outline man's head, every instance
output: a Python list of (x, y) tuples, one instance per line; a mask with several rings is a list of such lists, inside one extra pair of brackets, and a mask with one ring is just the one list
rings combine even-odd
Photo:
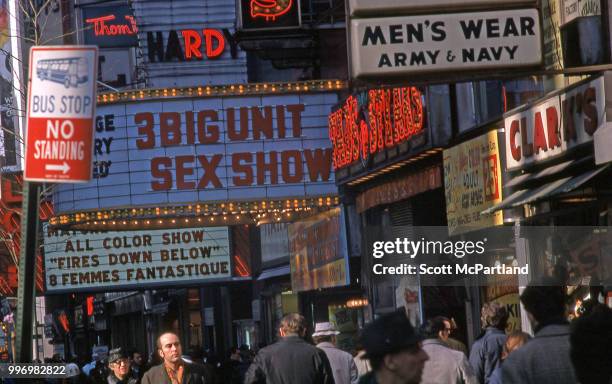
[(612, 311), (604, 305), (598, 305), (587, 315), (581, 316), (573, 322), (570, 338), (571, 347), (570, 352), (571, 359), (578, 379), (580, 383), (612, 383), (612, 347)]
[(130, 363), (128, 355), (126, 351), (121, 348), (112, 349), (109, 353), (109, 359), (108, 357), (109, 367), (113, 373), (118, 379), (122, 380), (129, 374), (130, 370)]
[(172, 332), (167, 332), (160, 335), (157, 341), (157, 346), (159, 355), (164, 363), (173, 364), (179, 363), (181, 360), (182, 350), (180, 341), (179, 336)]
[(312, 335), (313, 340), (316, 345), (323, 342), (328, 342), (334, 344), (336, 343), (336, 336), (341, 333), (338, 332), (333, 324), (328, 322), (323, 322), (321, 323), (316, 323), (315, 327), (315, 331)]
[(496, 302), (485, 303), (482, 309), (481, 314), (481, 320), (483, 328), (493, 327), (501, 330), (505, 329), (509, 316), (505, 306)]
[(529, 334), (521, 331), (514, 331), (508, 335), (504, 344), (502, 352), (502, 359), (507, 358), (510, 353), (527, 343), (530, 338)]
[(130, 354), (132, 364), (136, 365), (137, 366), (141, 366), (143, 363), (143, 358), (142, 354), (138, 351), (137, 350), (133, 350)]
[(427, 320), (421, 329), (424, 337), (428, 339), (439, 339), (445, 342), (449, 338), (452, 328), (450, 320), (442, 316), (438, 316), (431, 319)]
[(564, 317), (566, 308), (566, 296), (563, 287), (556, 285), (529, 285), (523, 292), (520, 297), (523, 306), (530, 316), (530, 320), (536, 324), (533, 325), (541, 324), (551, 320), (559, 319)]
[(420, 345), (421, 339), (406, 316), (403, 309), (380, 317), (366, 327), (363, 332), (361, 340), (368, 358), (381, 384), (389, 382), (400, 382), (406, 384), (420, 384), (424, 364), (429, 358)]
[(280, 323), (279, 332), (281, 337), (296, 336), (303, 338), (306, 336), (307, 326), (305, 318), (301, 315), (296, 313), (292, 313), (287, 315), (282, 318)]

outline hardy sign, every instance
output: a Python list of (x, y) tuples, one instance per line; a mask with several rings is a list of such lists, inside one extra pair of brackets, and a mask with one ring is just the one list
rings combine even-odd
[(97, 48), (92, 46), (70, 47), (32, 47), (30, 54), (30, 64), (27, 136), (26, 141), (26, 156), (24, 178), (31, 181), (58, 182), (87, 182), (92, 178), (93, 120), (95, 107)]
[(530, 66), (541, 64), (541, 42), (539, 18), (537, 9), (506, 10), (505, 11), (378, 18), (355, 19), (351, 20), (351, 33), (352, 71), (354, 77), (367, 77), (385, 75), (401, 75), (409, 73), (420, 73), (428, 71), (453, 71), (471, 69), (491, 69), (503, 67)]

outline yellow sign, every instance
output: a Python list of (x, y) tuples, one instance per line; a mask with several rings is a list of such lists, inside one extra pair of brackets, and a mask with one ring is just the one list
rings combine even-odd
[(503, 223), (503, 215), (501, 211), (485, 215), (480, 213), (502, 201), (500, 155), (496, 130), (444, 151), (444, 174), (445, 190), (449, 235), (454, 235), (474, 230), (498, 225)]

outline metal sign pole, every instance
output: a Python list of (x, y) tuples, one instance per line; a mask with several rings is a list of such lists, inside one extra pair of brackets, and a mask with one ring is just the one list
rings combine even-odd
[(32, 347), (33, 313), (35, 294), (36, 258), (39, 209), (39, 183), (29, 182), (24, 182), (23, 187), (23, 203), (21, 223), (21, 234), (19, 267), (18, 296), (16, 326), (16, 352), (14, 358), (15, 362), (24, 363), (28, 363), (32, 362)]

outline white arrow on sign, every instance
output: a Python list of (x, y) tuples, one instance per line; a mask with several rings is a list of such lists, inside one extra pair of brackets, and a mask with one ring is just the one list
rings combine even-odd
[(45, 166), (45, 170), (50, 171), (62, 171), (63, 174), (67, 174), (70, 169), (70, 167), (65, 161), (64, 163), (59, 165), (57, 164), (46, 164)]

